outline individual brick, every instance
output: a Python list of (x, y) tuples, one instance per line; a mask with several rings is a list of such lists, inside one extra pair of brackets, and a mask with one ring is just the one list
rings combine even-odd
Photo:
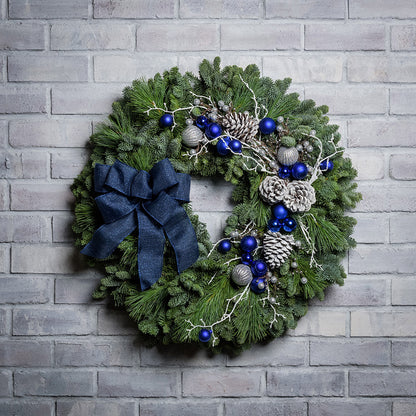
[(36, 278), (24, 276), (25, 277), (4, 277), (0, 278), (1, 291), (0, 292), (0, 303), (5, 304), (29, 304), (48, 303), (53, 297), (53, 286), (50, 279), (36, 277)]
[(416, 180), (416, 154), (393, 154), (390, 158), (390, 175), (393, 179), (402, 180)]
[(231, 369), (225, 370), (220, 369), (216, 370), (208, 370), (204, 371), (198, 370), (185, 370), (183, 373), (183, 396), (208, 397), (246, 397), (244, 396), (256, 397), (261, 396), (261, 392), (264, 381), (264, 372), (260, 370), (239, 370)]
[(213, 19), (217, 18), (238, 19), (246, 18), (247, 19), (256, 19), (261, 17), (261, 1), (257, 0), (203, 0), (195, 2), (194, 0), (185, 0), (180, 2), (180, 13), (179, 11), (180, 18), (209, 18)]
[(393, 3), (388, 0), (377, 0), (370, 3), (365, 0), (351, 0), (349, 3), (349, 18), (365, 19), (388, 18), (401, 18), (408, 19), (416, 17), (416, 13), (413, 1), (411, 0), (398, 0)]
[(9, 209), (9, 184), (4, 180), (0, 180), (0, 211), (4, 211)]
[(16, 82), (28, 81), (39, 82), (84, 82), (88, 81), (88, 56), (52, 56), (26, 55), (24, 56), (10, 56), (8, 59), (8, 80)]
[(166, 400), (154, 402), (144, 402), (140, 403), (140, 416), (193, 416), (198, 414), (206, 416), (218, 416), (222, 414), (220, 408), (223, 406), (211, 400), (209, 401), (185, 402), (183, 399), (179, 402), (174, 402)]
[(320, 340), (318, 341), (311, 341), (310, 346), (310, 364), (314, 366), (325, 365), (335, 366), (342, 365), (373, 365), (386, 366), (390, 364), (390, 345), (388, 340), (372, 341), (361, 340), (357, 341)]
[(403, 247), (371, 245), (360, 245), (356, 248), (351, 250), (349, 256), (349, 273), (354, 274), (377, 273), (412, 273), (416, 272), (416, 259), (413, 255), (414, 251), (414, 247)]
[(91, 341), (82, 341), (82, 340), (71, 342), (56, 342), (55, 349), (55, 362), (58, 367), (82, 367), (99, 366), (103, 367), (112, 366), (131, 366), (139, 364), (140, 360), (139, 354), (139, 350), (132, 340), (121, 341), (111, 338), (107, 340)]
[(400, 401), (394, 401), (393, 404), (393, 416), (412, 416), (415, 414), (416, 410), (416, 402)]
[(6, 334), (7, 330), (7, 319), (8, 321), (7, 311), (4, 309), (0, 309), (0, 335), (2, 335)]
[(416, 51), (416, 25), (398, 25), (391, 27), (391, 49), (395, 51)]
[(350, 157), (353, 163), (354, 168), (356, 168), (358, 173), (356, 180), (376, 180), (384, 178), (384, 154), (378, 149), (373, 149), (367, 152), (363, 150), (357, 151), (352, 151), (348, 149), (346, 156)]
[(14, 391), (16, 396), (93, 396), (94, 392), (95, 376), (94, 372), (90, 371), (73, 371), (49, 370), (47, 371), (16, 371), (14, 377)]
[(203, 212), (229, 212), (233, 210), (233, 205), (231, 198), (233, 187), (228, 183), (223, 180), (201, 179), (193, 179), (191, 183), (190, 200), (193, 201), (192, 206), (194, 211)]
[(318, 0), (305, 2), (301, 0), (284, 1), (278, 0), (266, 0), (265, 4), (266, 18), (287, 18), (310, 19), (343, 19), (345, 14), (345, 3), (341, 0)]
[(357, 224), (354, 228), (353, 237), (357, 243), (383, 243), (388, 241), (389, 225), (389, 219), (383, 214), (354, 214), (354, 218), (357, 220)]
[(217, 50), (219, 42), (218, 28), (216, 24), (209, 23), (205, 24), (195, 24), (183, 23), (179, 25), (167, 23), (163, 25), (148, 23), (142, 23), (137, 30), (137, 50), (146, 52), (193, 51), (204, 51)]
[(329, 402), (316, 402), (318, 403), (310, 402), (309, 405), (309, 416), (347, 416), (376, 416), (389, 415), (390, 413), (391, 404), (387, 402), (377, 401), (371, 400), (371, 402), (362, 402), (361, 400), (358, 402), (348, 402), (344, 400), (332, 400)]
[(0, 50), (45, 50), (45, 25), (36, 23), (22, 23), (9, 22), (5, 23), (0, 23)]
[(47, 171), (49, 155), (44, 152), (4, 152), (0, 157), (0, 177), (12, 179), (20, 178), (29, 179), (45, 179), (47, 176)]
[(407, 114), (414, 115), (416, 114), (416, 88), (408, 88), (404, 89), (400, 88), (390, 88), (390, 114), (405, 115)]
[(6, 120), (0, 120), (0, 149), (7, 147), (8, 139), (8, 124)]
[(98, 374), (98, 397), (165, 397), (176, 396), (179, 391), (179, 379), (176, 371), (152, 370), (140, 370), (126, 372), (114, 371), (100, 371)]
[(74, 216), (71, 212), (67, 214), (57, 214), (53, 216), (52, 221), (53, 227), (52, 225), (53, 241), (56, 242), (74, 242), (74, 234), (72, 230), (72, 224), (74, 221)]
[(92, 301), (92, 294), (99, 284), (99, 276), (96, 278), (75, 278), (71, 277), (65, 277), (61, 279), (57, 279), (55, 283), (55, 303), (60, 304), (90, 304)]
[(317, 299), (312, 300), (311, 304), (315, 306), (371, 306), (386, 305), (386, 282), (383, 280), (366, 280), (364, 279), (359, 281), (346, 279), (345, 286), (342, 287), (335, 285), (330, 286), (325, 292), (325, 301), (320, 301)]
[(70, 308), (56, 307), (52, 309), (39, 308), (35, 309), (22, 309), (16, 308), (13, 312), (13, 335), (87, 335), (93, 333), (96, 326), (95, 311), (92, 309)]
[(268, 371), (267, 378), (267, 394), (270, 396), (289, 397), (320, 396), (331, 396), (329, 397), (343, 396), (345, 388), (345, 376), (343, 371), (333, 371), (329, 372), (325, 370), (309, 369), (296, 369), (292, 370), (284, 370)]
[(42, 184), (24, 183), (13, 183), (11, 186), (11, 209), (17, 211), (37, 210), (41, 211), (60, 210), (70, 210), (73, 203), (73, 196), (67, 184), (54, 184), (46, 183)]
[(301, 47), (301, 28), (299, 24), (270, 24), (266, 23), (261, 25), (254, 23), (247, 24), (243, 23), (237, 24), (229, 23), (221, 26), (221, 50), (279, 50), (299, 50)]
[(349, 385), (350, 396), (367, 396), (371, 397), (382, 396), (414, 396), (416, 393), (416, 373), (412, 371), (368, 371), (350, 370)]
[(0, 401), (0, 414), (4, 416), (13, 416), (17, 415), (22, 416), (54, 416), (55, 403), (51, 401), (42, 400), (41, 402), (37, 401), (19, 400), (14, 397), (13, 401), (6, 401), (8, 402)]
[(8, 397), (12, 395), (12, 373), (9, 371), (3, 370), (1, 371), (0, 372), (0, 397)]
[(412, 83), (416, 82), (416, 58), (412, 57), (396, 57), (392, 58), (383, 56), (353, 56), (348, 59), (348, 80), (351, 82), (384, 82), (407, 83)]
[(141, 55), (140, 57), (132, 57), (120, 55), (119, 56), (109, 55), (102, 55), (94, 57), (94, 80), (97, 82), (131, 82), (132, 79), (137, 79), (142, 77), (149, 78), (153, 77), (155, 73), (159, 72), (160, 73), (177, 65), (177, 61), (176, 57), (162, 57)]
[(338, 56), (275, 56), (263, 57), (263, 72), (264, 76), (268, 76), (276, 79), (282, 79), (288, 77), (292, 78), (294, 83), (321, 82), (342, 82), (344, 57)]
[(137, 326), (134, 321), (130, 318), (126, 312), (122, 311), (111, 310), (108, 308), (98, 310), (98, 335), (137, 335)]
[(350, 24), (308, 24), (305, 27), (305, 50), (336, 50), (343, 51), (366, 50), (385, 50), (385, 32), (384, 25), (380, 24)]
[(52, 114), (108, 114), (111, 110), (112, 103), (117, 99), (121, 98), (122, 90), (119, 86), (88, 85), (90, 86), (68, 88), (67, 86), (55, 87), (52, 90)]
[(416, 143), (414, 139), (413, 132), (416, 127), (416, 120), (408, 119), (380, 119), (378, 120), (354, 119), (349, 121), (348, 125), (349, 135), (349, 147), (394, 147), (398, 146), (415, 147)]
[(70, 179), (74, 178), (79, 175), (79, 174), (88, 160), (88, 155), (84, 149), (75, 149), (71, 150), (67, 150), (52, 154), (51, 169), (51, 174), (52, 178), (63, 179)]
[(416, 366), (416, 343), (411, 341), (393, 341), (392, 346), (392, 364), (396, 366)]
[(59, 400), (57, 402), (57, 416), (73, 416), (77, 415), (100, 416), (130, 416), (135, 415), (136, 402), (131, 401), (125, 401), (121, 402), (120, 400), (113, 401), (103, 400), (101, 401), (96, 399), (92, 400), (75, 400), (73, 399), (69, 401)]
[(416, 336), (416, 329), (413, 323), (416, 317), (416, 311), (394, 311), (381, 312), (369, 311), (351, 311), (351, 336), (380, 337), (387, 337)]
[(290, 330), (289, 334), (293, 336), (301, 336), (305, 335), (320, 336), (345, 336), (346, 332), (346, 315), (344, 311), (323, 310), (320, 308), (310, 308), (310, 309), (307, 315), (299, 320), (295, 330)]
[(29, 87), (24, 88), (18, 87), (0, 87), (0, 114), (13, 114), (36, 113), (46, 113), (46, 89), (33, 88)]
[[(4, 61), (3, 56), (0, 55), (0, 82), (3, 82), (4, 78), (3, 73), (3, 69), (7, 67), (6, 66), (3, 61)], [(0, 5), (1, 7), (1, 2)]]
[(9, 0), (9, 18), (14, 19), (61, 19), (84, 18), (88, 18), (88, 0), (74, 0), (70, 2), (59, 0)]
[(175, 7), (176, 3), (174, 0), (165, 0), (161, 2), (152, 2), (145, 0), (94, 0), (94, 18), (110, 18), (137, 19), (151, 19), (174, 18), (176, 13)]
[(0, 215), (0, 242), (46, 242), (51, 240), (50, 220), (44, 217), (33, 215), (8, 215)]
[(416, 280), (410, 279), (403, 279), (399, 278), (401, 279), (396, 279), (392, 280), (392, 305), (416, 305)]
[(53, 24), (51, 28), (51, 50), (130, 50), (134, 48), (134, 37), (133, 27), (129, 25), (109, 23), (104, 24), (100, 23), (93, 23), (93, 24), (65, 22)]
[(274, 401), (266, 400), (250, 400), (238, 399), (238, 401), (230, 399), (232, 400), (225, 402), (226, 416), (249, 416), (255, 414), (265, 416), (276, 416), (280, 415), (285, 416), (303, 416), (307, 414), (307, 403), (300, 400), (292, 401), (284, 401), (284, 402), (273, 400)]
[(51, 343), (48, 341), (34, 341), (36, 340), (26, 341), (18, 339), (19, 340), (3, 340), (0, 344), (0, 366), (17, 367), (47, 367), (52, 365), (52, 352)]
[(14, 147), (84, 147), (86, 144), (92, 132), (91, 121), (79, 119), (75, 120), (44, 120), (16, 120), (10, 122), (9, 131), (9, 138), (10, 144)]
[(76, 249), (70, 246), (52, 246), (37, 244), (39, 245), (19, 245), (17, 244), (12, 246), (12, 273), (29, 273), (40, 274), (49, 273), (64, 274), (77, 272), (83, 264), (81, 256)]
[[(10, 271), (10, 247), (7, 245), (0, 245), (0, 273), (9, 273)], [(1, 324), (0, 326), (0, 333), (1, 331)]]

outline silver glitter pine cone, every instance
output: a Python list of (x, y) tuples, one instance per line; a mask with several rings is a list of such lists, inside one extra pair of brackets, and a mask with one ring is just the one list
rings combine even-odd
[(287, 188), (286, 181), (282, 179), (277, 176), (267, 176), (262, 182), (259, 187), (259, 191), (262, 199), (269, 204), (273, 205), (283, 200), (287, 192)]
[(295, 241), (293, 236), (289, 234), (281, 234), (277, 232), (268, 231), (265, 235), (263, 240), (264, 250), (264, 257), (266, 262), (271, 269), (276, 269), (283, 265), (290, 255), (293, 249)]
[(299, 158), (299, 154), (298, 150), (294, 147), (288, 147), (280, 146), (277, 155), (277, 160), (283, 165), (287, 166), (291, 166), (297, 162)]
[(222, 126), (224, 131), (229, 135), (241, 141), (248, 142), (255, 137), (258, 132), (258, 121), (249, 114), (232, 112), (224, 115), (218, 120)]
[(284, 196), (283, 201), (284, 205), (292, 212), (306, 212), (310, 210), (312, 205), (316, 202), (315, 191), (313, 187), (309, 182), (303, 181), (293, 181), (288, 183), (286, 188), (287, 192)]
[(253, 278), (252, 274), (251, 269), (250, 267), (244, 264), (237, 264), (233, 269), (231, 275), (231, 279), (232, 279), (234, 283), (240, 286), (244, 286), (251, 282)]
[(201, 130), (197, 127), (194, 125), (189, 125), (183, 130), (182, 135), (182, 142), (187, 146), (191, 148), (197, 147), (200, 142), (202, 139), (203, 134)]

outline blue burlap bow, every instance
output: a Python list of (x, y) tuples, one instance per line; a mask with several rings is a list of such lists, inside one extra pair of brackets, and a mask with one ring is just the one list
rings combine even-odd
[(180, 203), (189, 202), (190, 176), (186, 174), (176, 173), (168, 159), (164, 159), (155, 165), (149, 172), (137, 170), (117, 160), (112, 166), (99, 164), (95, 164), (94, 175), (94, 187), (96, 192), (102, 194), (94, 198), (105, 224), (96, 230), (91, 240), (80, 253), (99, 259), (107, 258), (128, 235), (138, 228), (138, 267), (141, 289), (145, 290), (155, 283), (161, 276), (163, 265), (163, 257), (166, 234), (174, 250), (179, 274), (189, 267), (198, 259), (199, 253), (197, 240), (195, 232), (187, 215)]

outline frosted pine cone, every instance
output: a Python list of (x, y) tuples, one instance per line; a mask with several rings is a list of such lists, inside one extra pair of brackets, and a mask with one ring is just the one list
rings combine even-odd
[(233, 113), (228, 113), (221, 117), (220, 122), (225, 132), (231, 136), (241, 141), (247, 142), (251, 139), (255, 137), (258, 131), (258, 121), (254, 118), (248, 114), (232, 112)]
[(295, 241), (293, 236), (289, 234), (281, 234), (277, 232), (268, 231), (265, 235), (263, 240), (264, 250), (264, 257), (266, 262), (271, 269), (276, 269), (283, 265), (290, 255), (292, 251)]
[(280, 201), (282, 201), (287, 193), (287, 185), (285, 181), (277, 176), (269, 176), (264, 179), (260, 185), (259, 190), (261, 196), (264, 201), (271, 205), (273, 205)]
[(283, 202), (288, 209), (293, 212), (304, 212), (309, 211), (311, 207), (316, 201), (314, 188), (308, 182), (304, 181), (293, 181), (288, 184), (286, 189), (287, 191), (283, 198)]

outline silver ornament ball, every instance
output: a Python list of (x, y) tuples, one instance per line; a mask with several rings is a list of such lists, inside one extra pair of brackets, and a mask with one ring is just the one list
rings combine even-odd
[(193, 125), (193, 120), (191, 118), (187, 118), (189, 119), (186, 119), (186, 124), (187, 126), (192, 125)]
[(201, 103), (200, 99), (196, 98), (195, 98), (193, 103), (195, 104), (193, 105), (197, 105), (196, 106), (200, 104)]
[(244, 264), (237, 264), (233, 269), (231, 274), (231, 278), (234, 283), (240, 286), (244, 286), (248, 284), (252, 281), (253, 277), (252, 275), (251, 268), (248, 266)]
[(297, 144), (299, 145), (296, 145), (296, 149), (300, 152), (303, 151), (303, 146), (301, 144)]
[(274, 160), (271, 160), (269, 164), (272, 169), (276, 169), (278, 167), (278, 163)]
[(309, 153), (313, 152), (314, 149), (312, 145), (308, 145), (306, 148), (306, 151)]
[(284, 130), (283, 127), (284, 126), (278, 125), (276, 129), (279, 133), (280, 132)]
[(265, 284), (263, 282), (259, 282), (257, 286), (258, 289), (261, 290), (265, 288)]
[(306, 277), (302, 277), (301, 279), (301, 283), (304, 284), (306, 284), (308, 281)]
[(270, 279), (270, 281), (272, 284), (276, 284), (278, 279), (277, 278), (276, 276), (272, 276)]
[(273, 275), (272, 276), (272, 272), (268, 271), (266, 274), (266, 277), (270, 279)]
[(231, 108), (227, 105), (223, 105), (222, 108), (222, 109), (224, 112), (228, 112), (230, 109)]
[(281, 124), (282, 123), (284, 122), (284, 117), (282, 116), (280, 116), (277, 118), (277, 122)]
[(295, 261), (294, 260), (291, 264), (291, 268), (292, 268), (296, 269), (298, 266), (297, 262)]
[(299, 248), (302, 246), (302, 242), (300, 240), (296, 240), (295, 242), (295, 246)]
[(182, 140), (185, 145), (192, 148), (197, 147), (202, 138), (203, 133), (202, 132), (199, 128), (193, 125), (190, 125), (186, 127), (182, 133)]
[(311, 136), (315, 136), (316, 135), (316, 131), (315, 130), (311, 130), (310, 133)]
[(303, 143), (303, 147), (305, 147), (305, 148), (310, 145), (309, 141), (304, 141)]
[(218, 102), (218, 107), (223, 107), (225, 103), (223, 103), (225, 102), (221, 100), (219, 101)]
[(269, 302), (272, 304), (276, 304), (276, 298), (272, 297), (270, 299), (269, 297)]
[(189, 154), (194, 155), (195, 155), (197, 151), (195, 150), (197, 149), (192, 148), (191, 150), (190, 148)]
[(291, 166), (297, 162), (299, 157), (299, 153), (297, 149), (294, 147), (287, 147), (281, 146), (278, 151), (277, 156), (278, 161), (283, 165), (287, 166)]
[(212, 120), (212, 121), (216, 121), (217, 119), (217, 114), (215, 113), (210, 113), (208, 116), (208, 118)]
[(233, 231), (230, 233), (230, 237), (234, 239), (238, 238), (239, 236), (239, 232), (237, 231)]

